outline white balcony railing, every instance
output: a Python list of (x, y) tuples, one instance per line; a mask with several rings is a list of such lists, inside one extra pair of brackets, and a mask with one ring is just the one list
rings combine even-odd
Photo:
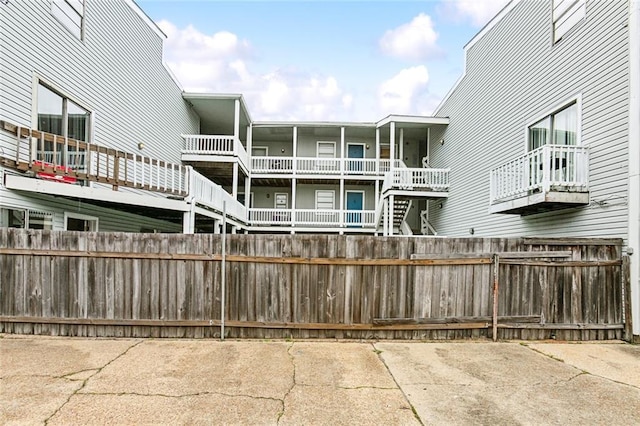
[(226, 211), (227, 215), (240, 220), (246, 223), (247, 215), (246, 207), (221, 187), (191, 168), (189, 167), (190, 186), (189, 191), (189, 195), (194, 201), (198, 203), (219, 211), (223, 211), (223, 202), (226, 202)]
[(423, 189), (433, 191), (447, 191), (449, 188), (449, 175), (450, 169), (420, 168), (401, 168), (386, 173), (382, 191), (384, 192), (390, 189), (413, 190)]
[(270, 173), (274, 174), (287, 173), (293, 173), (294, 158), (290, 157), (261, 156), (260, 156), (261, 157), (252, 157), (252, 173)]
[(500, 201), (523, 197), (535, 192), (566, 191), (587, 192), (589, 184), (588, 179), (589, 161), (588, 148), (574, 145), (545, 145), (490, 171), (490, 203), (493, 204)]
[(185, 141), (184, 148), (181, 154), (211, 155), (237, 157), (240, 163), (248, 169), (249, 164), (249, 157), (247, 152), (240, 140), (232, 136), (220, 135), (182, 135)]
[(251, 208), (249, 211), (249, 222), (255, 226), (266, 226), (323, 227), (332, 227), (336, 228), (345, 227), (356, 227), (371, 228), (375, 226), (375, 211), (371, 210), (329, 210), (307, 209), (286, 209), (264, 208)]
[(198, 154), (221, 155), (234, 155), (234, 142), (235, 138), (232, 136), (210, 135), (183, 135), (185, 142), (183, 153), (188, 154)]
[[(330, 158), (300, 157), (296, 158), (281, 156), (261, 156), (252, 158), (252, 172), (262, 174), (281, 174), (286, 173), (322, 175), (370, 175), (372, 176), (381, 175), (390, 170), (391, 160), (385, 159), (380, 160), (372, 159)], [(406, 168), (406, 165), (400, 160), (395, 160), (395, 168)]]

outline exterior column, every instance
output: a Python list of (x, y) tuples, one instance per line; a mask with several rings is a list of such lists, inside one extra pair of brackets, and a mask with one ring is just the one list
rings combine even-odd
[(235, 102), (234, 121), (234, 137), (237, 141), (239, 138), (240, 116), (240, 100), (236, 98)]
[(346, 156), (345, 149), (345, 128), (341, 126), (341, 134), (340, 138), (341, 148), (341, 155), (340, 153), (341, 164), (340, 169), (342, 174), (344, 174), (345, 166), (345, 160)]
[(383, 226), (383, 236), (387, 236), (388, 234), (388, 217), (387, 219), (388, 213), (388, 199), (384, 199), (383, 204), (382, 218)]
[(374, 190), (374, 207), (377, 211), (379, 202), (380, 196), (380, 183), (382, 183), (378, 180), (375, 181)]
[[(292, 184), (291, 207), (291, 227), (295, 227), (296, 206), (297, 188), (297, 179), (293, 178), (292, 180)], [(290, 232), (293, 234), (294, 232), (295, 231)]]
[(292, 166), (293, 174), (296, 175), (297, 173), (297, 157), (298, 133), (297, 131), (298, 129), (295, 125), (293, 128), (293, 138), (292, 145), (293, 143), (292, 154)]
[(390, 125), (390, 159), (391, 163), (390, 166), (390, 170), (396, 169), (395, 168), (395, 154), (396, 156), (395, 149), (395, 122), (391, 122)]
[[(375, 135), (375, 149), (376, 167), (376, 175), (380, 175), (380, 132), (379, 128), (376, 128)], [(377, 202), (376, 205), (377, 207)]]
[(344, 228), (345, 224), (345, 212), (344, 214), (345, 206), (345, 202), (344, 197), (345, 193), (344, 182), (344, 178), (340, 178), (340, 194), (339, 203), (340, 213), (339, 226)]
[(390, 195), (388, 198), (388, 207), (389, 213), (388, 217), (389, 223), (388, 228), (389, 234), (387, 235), (391, 236), (395, 233), (393, 228), (394, 224), (394, 195)]
[(217, 219), (214, 219), (213, 232), (215, 234), (220, 234), (221, 232), (221, 220)]
[(404, 129), (402, 128), (400, 129), (399, 140), (399, 159), (402, 161), (404, 161)]
[(245, 187), (244, 191), (245, 195), (245, 200), (244, 202), (245, 208), (249, 209), (251, 206), (250, 201), (251, 195), (251, 178), (252, 177), (248, 176), (245, 179)]
[(195, 212), (193, 204), (190, 204), (190, 208), (188, 212), (184, 212), (183, 217), (183, 234), (194, 234), (195, 224)]
[(233, 165), (233, 177), (232, 190), (232, 194), (233, 198), (237, 200), (238, 188), (238, 162), (234, 162)]

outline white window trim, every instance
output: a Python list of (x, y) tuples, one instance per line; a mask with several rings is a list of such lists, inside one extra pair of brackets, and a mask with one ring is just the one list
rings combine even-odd
[(582, 146), (582, 94), (579, 94), (567, 100), (557, 104), (553, 107), (536, 115), (535, 118), (530, 118), (526, 123), (524, 129), (524, 144), (523, 148), (525, 154), (529, 152), (529, 128), (543, 119), (556, 113), (566, 108), (575, 103), (577, 107), (577, 123), (576, 146)]
[(348, 193), (361, 193), (362, 195), (362, 211), (367, 210), (365, 209), (366, 201), (366, 192), (363, 190), (345, 190), (345, 210), (349, 211), (346, 205), (348, 196), (347, 198)]
[[(251, 155), (254, 156), (253, 151), (253, 150), (258, 149), (264, 149), (265, 151), (265, 155), (263, 156), (269, 156), (269, 151), (268, 146), (252, 146), (251, 150)], [(261, 156), (256, 156), (259, 157)]]
[(32, 108), (32, 129), (38, 129), (38, 86), (41, 84), (60, 96), (71, 101), (88, 112), (89, 116), (88, 143), (92, 143), (94, 134), (94, 125), (95, 111), (77, 98), (62, 90), (60, 90), (59, 86), (37, 74), (35, 74), (33, 78), (32, 87), (32, 97), (33, 101)]
[[(319, 152), (319, 148), (320, 144), (329, 144), (333, 145), (333, 157), (331, 158), (336, 158), (336, 142), (334, 141), (317, 141), (316, 144), (316, 157), (320, 158)], [(327, 157), (330, 158), (332, 157)]]
[(94, 216), (86, 215), (77, 213), (69, 212), (64, 212), (64, 229), (66, 232), (67, 228), (67, 220), (70, 218), (91, 221), (95, 223), (95, 229), (92, 229), (91, 232), (97, 232), (99, 229), (99, 218)]
[(276, 192), (278, 193), (274, 193), (274, 209), (278, 209), (277, 204), (278, 195), (285, 195), (287, 200), (286, 206), (283, 210), (289, 209), (289, 195), (288, 193)]
[(315, 190), (315, 209), (318, 210), (318, 194), (321, 192), (329, 193), (329, 191), (332, 195), (332, 206), (330, 210), (335, 210), (335, 190)]
[[(569, 34), (574, 31), (577, 26), (586, 19), (587, 13), (587, 4), (586, 0), (568, 0), (568, 2), (572, 4), (562, 13), (562, 15), (556, 18), (554, 11), (556, 7), (556, 3), (563, 1), (561, 0), (553, 0), (551, 3), (551, 23), (552, 45), (557, 44)], [(566, 22), (568, 17), (576, 13), (579, 9), (583, 10), (581, 17), (568, 28), (559, 36), (557, 36), (559, 24)], [(569, 12), (573, 10), (573, 13)]]
[[(86, 8), (86, 4), (85, 0), (78, 0), (82, 5), (82, 9), (79, 13), (74, 6), (70, 2), (66, 0), (52, 0), (51, 2), (50, 11), (55, 20), (57, 21), (68, 31), (76, 38), (82, 41), (84, 40), (85, 30)], [(60, 12), (68, 16), (63, 8), (56, 4), (65, 3), (80, 19), (80, 24), (78, 28), (74, 26), (70, 26), (66, 23), (54, 12), (55, 8), (59, 8)]]

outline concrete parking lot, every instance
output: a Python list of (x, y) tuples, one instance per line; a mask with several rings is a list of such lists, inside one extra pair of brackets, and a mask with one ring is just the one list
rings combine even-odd
[(0, 335), (0, 424), (67, 424), (412, 424), (640, 424), (640, 347), (621, 343), (464, 342), (460, 343), (297, 341), (243, 341), (62, 338)]

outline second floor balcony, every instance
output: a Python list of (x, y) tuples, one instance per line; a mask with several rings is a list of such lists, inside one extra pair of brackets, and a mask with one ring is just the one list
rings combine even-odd
[(494, 213), (503, 213), (524, 215), (585, 205), (589, 204), (589, 155), (588, 148), (574, 145), (545, 145), (516, 158), (490, 171), (490, 205), (489, 212)]
[[(269, 156), (254, 156), (251, 161), (252, 173), (259, 175), (327, 175), (332, 176), (347, 175), (370, 176), (379, 176), (383, 175), (391, 169), (392, 160), (386, 159), (338, 158)], [(394, 160), (394, 168), (404, 168), (406, 167), (401, 160)]]
[(183, 135), (184, 143), (184, 147), (182, 151), (182, 161), (189, 164), (194, 164), (206, 162), (213, 163), (232, 163), (237, 161), (242, 168), (248, 172), (249, 168), (249, 156), (241, 140), (237, 137), (226, 135)]

